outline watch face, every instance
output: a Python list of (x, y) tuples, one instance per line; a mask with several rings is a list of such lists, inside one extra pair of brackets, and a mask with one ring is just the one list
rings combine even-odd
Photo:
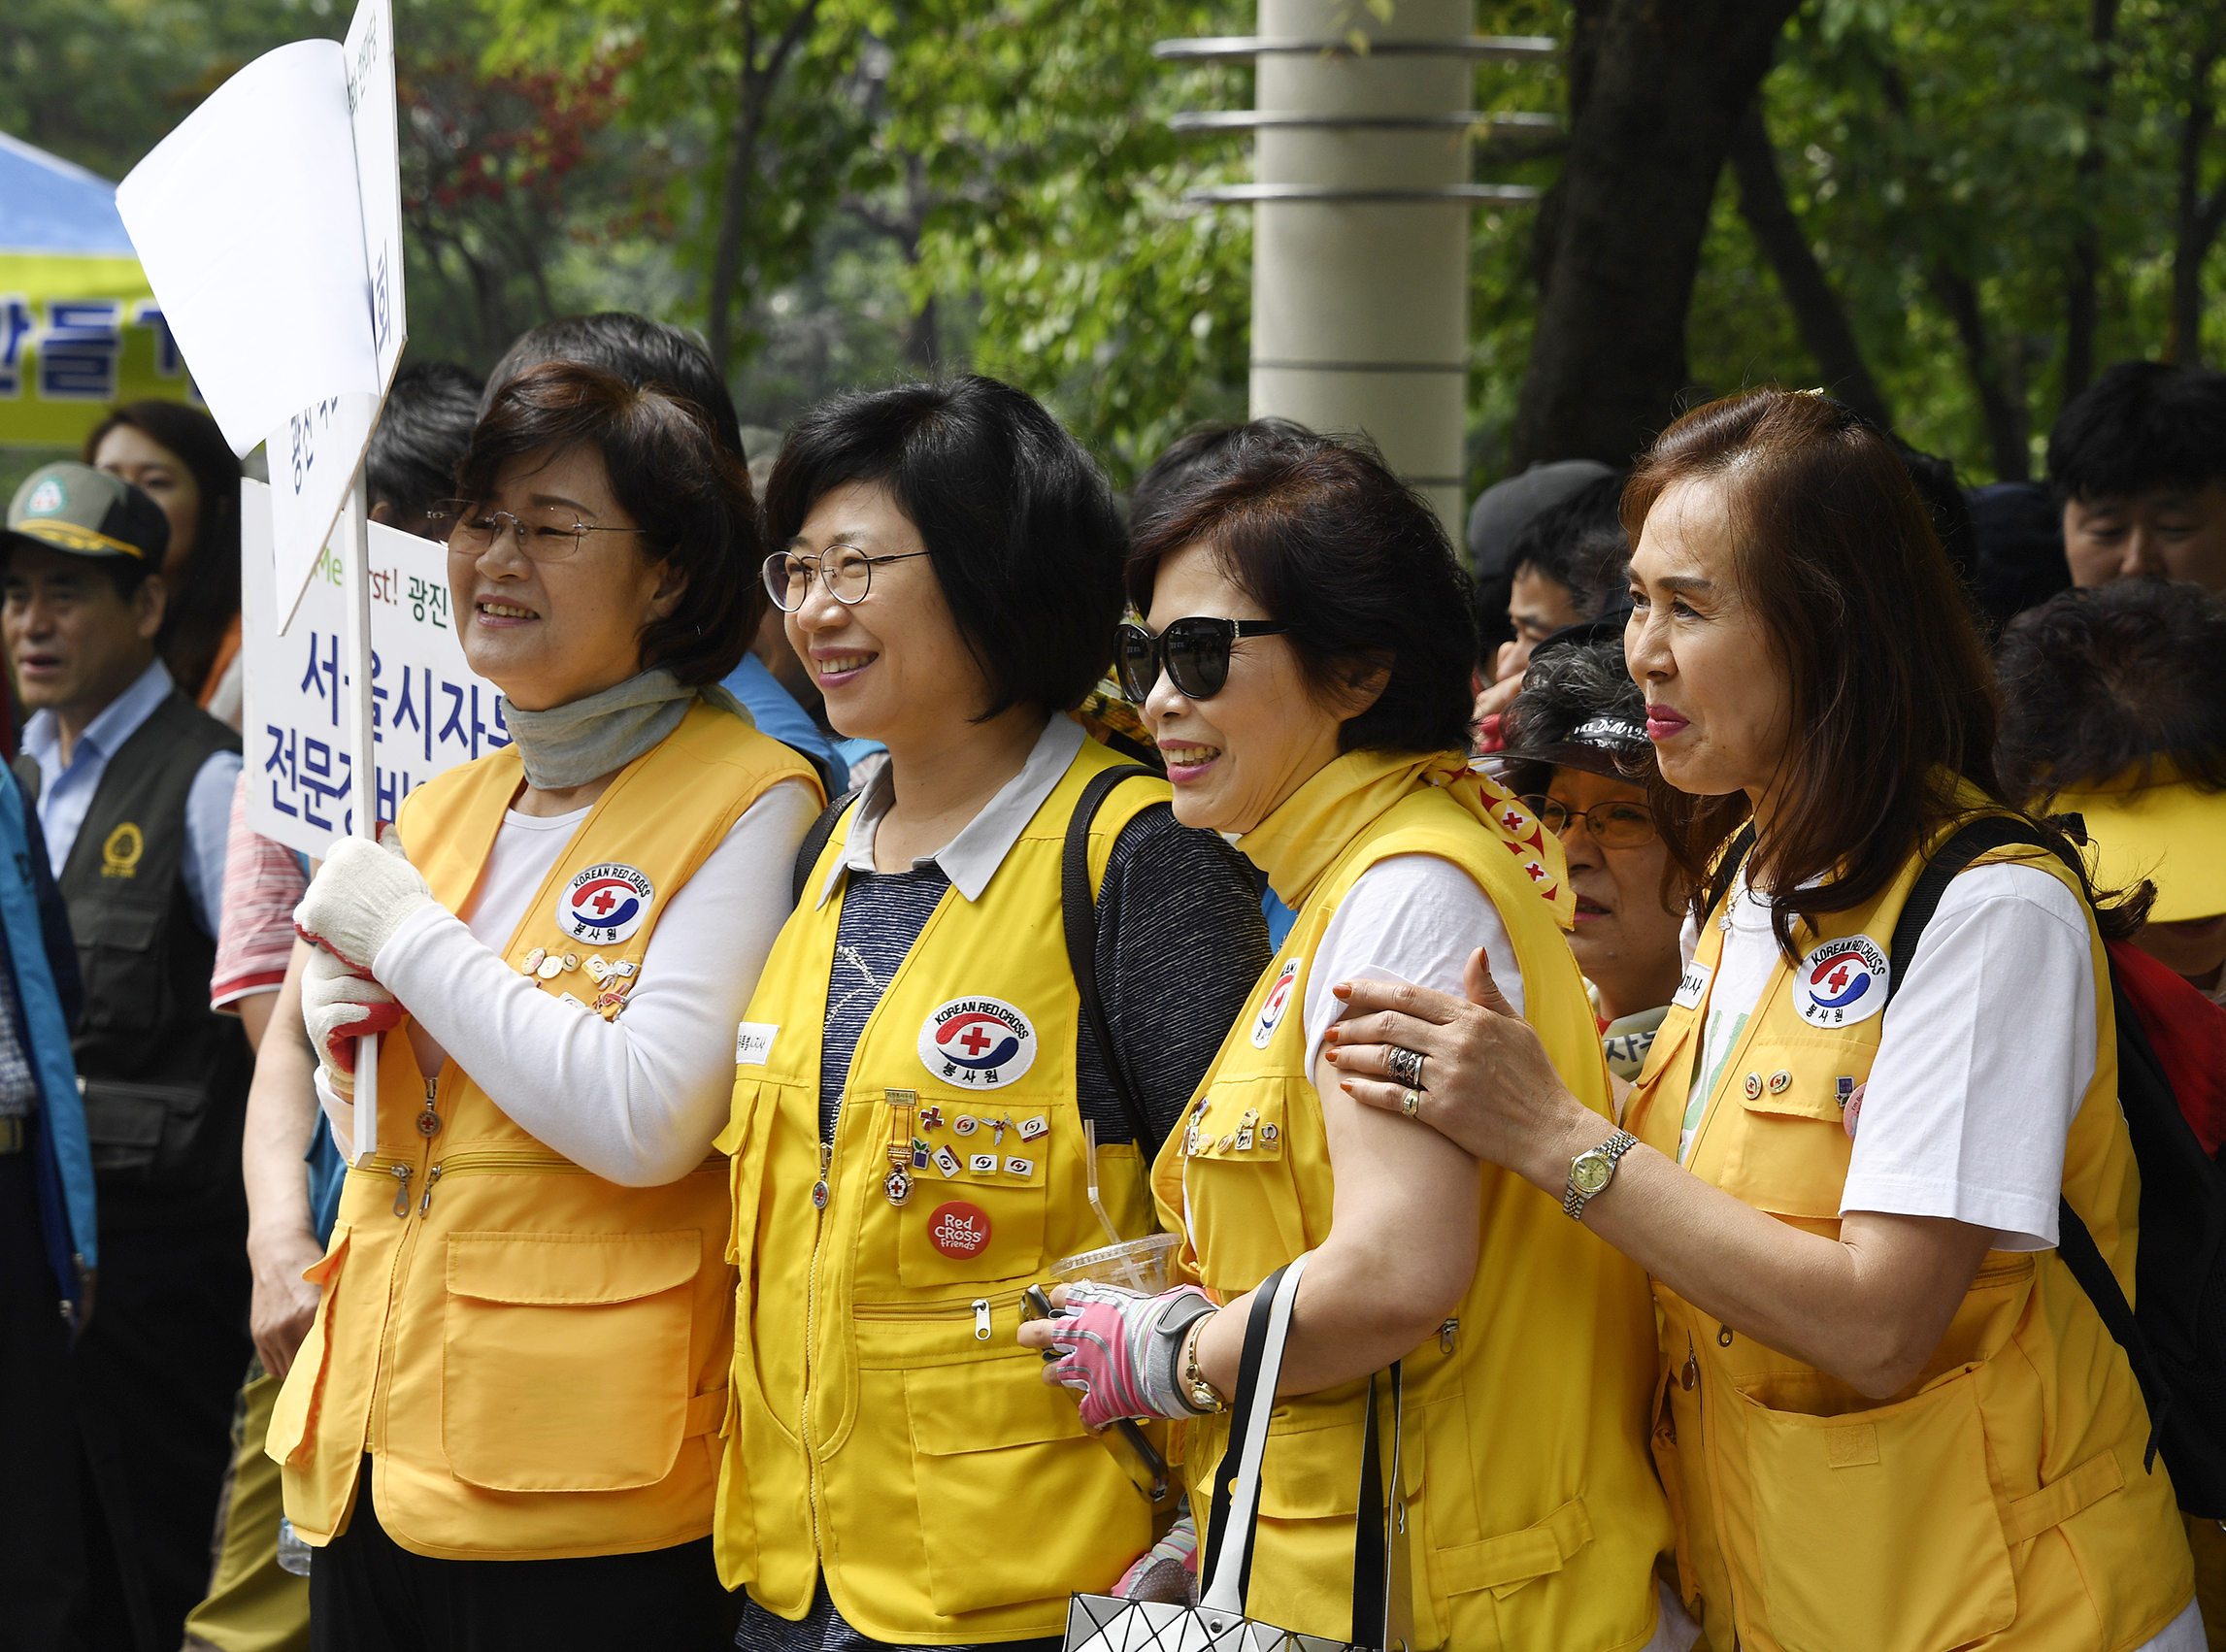
[(1596, 1194), (1609, 1183), (1613, 1168), (1612, 1162), (1598, 1151), (1579, 1156), (1573, 1167), (1572, 1181), (1578, 1192), (1587, 1197)]

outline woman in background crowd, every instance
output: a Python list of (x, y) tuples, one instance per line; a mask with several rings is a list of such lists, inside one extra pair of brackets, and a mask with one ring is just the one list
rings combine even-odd
[(1682, 963), (1678, 936), (1687, 893), (1655, 825), (1645, 783), (1654, 769), (1642, 695), (1624, 666), (1622, 615), (1563, 632), (1536, 649), (1507, 719), (1512, 738), (1501, 775), (1507, 785), (1561, 841), (1576, 902), (1570, 946), (1590, 989), (1614, 1087), (1618, 1118), (1678, 986)]
[(1513, 1168), (1654, 1275), (1665, 1376), (1653, 1445), (1678, 1518), (1678, 1573), (1712, 1649), (1842, 1645), (1939, 1652), (1982, 1642), (2007, 1652), (2197, 1652), (2203, 1642), (2188, 1550), (2168, 1474), (2144, 1462), (2151, 1423), (2125, 1356), (2057, 1252), (2059, 1201), (2071, 1204), (2127, 1291), (2133, 1284), (2139, 1177), (2120, 1107), (2105, 938), (2134, 929), (2141, 905), (2098, 910), (2083, 876), (2044, 847), (2012, 843), (1950, 880), (1912, 957), (1887, 955), (1899, 915), (1925, 862), (1957, 827), (2012, 811), (1998, 781), (1993, 685), (1942, 548), (1909, 475), (1875, 427), (1822, 394), (1757, 391), (1698, 408), (1667, 430), (1635, 476), (1623, 509), (1636, 540), (1627, 649), (1661, 769), (1652, 806), (1675, 865), (1697, 886), (1687, 972), (1619, 1132), (1609, 1138), (1480, 966), (1464, 998), (1356, 979), (1340, 1057), (1357, 1100), (1397, 1109), (1392, 1050), (1423, 1051), (1432, 1076), (1418, 1115), (1486, 1160)]
[(731, 1088), (734, 1028), (787, 905), (786, 869), (820, 796), (803, 760), (750, 728), (715, 684), (747, 644), (763, 601), (748, 479), (690, 405), (589, 368), (548, 362), (501, 388), (458, 469), (448, 558), (461, 643), (473, 670), (501, 687), (511, 743), (413, 791), (398, 825), (418, 865), (357, 839), (338, 843), (296, 914), (316, 943), (302, 996), (337, 1136), (353, 1138), (352, 1038), (402, 1021), (381, 1048), (376, 1151), (353, 1161), (319, 1278), (322, 1302), (276, 1405), (269, 1449), (285, 1464), (285, 1511), (316, 1555), (311, 1597), (320, 1643), (333, 1649), (440, 1643), (472, 1648), (584, 1644), (709, 1645), (732, 1629), (708, 1544), (731, 1339), (725, 1180), (710, 1151)]
[(1326, 438), (1262, 437), (1162, 505), (1131, 553), (1129, 594), (1146, 622), (1123, 628), (1123, 679), (1167, 756), (1179, 819), (1233, 838), (1298, 915), (1279, 958), (1259, 979), (1153, 1173), (1162, 1222), (1182, 1235), (1181, 1272), (1200, 1282), (1156, 1296), (1069, 1287), (1059, 1321), (1027, 1327), (1022, 1340), (1065, 1354), (1046, 1376), (1085, 1390), (1084, 1421), (1129, 1412), (1188, 1420), (1184, 1468), (1195, 1515), (1211, 1507), (1253, 1291), (1275, 1269), (1306, 1255), (1266, 1460), (1249, 1602), (1275, 1625), (1342, 1641), (1352, 1624), (1353, 1512), (1370, 1375), (1404, 1359), (1410, 1427), (1428, 1420), (1427, 1472), (1398, 1489), (1415, 1546), (1412, 1607), (1417, 1646), (1684, 1647), (1675, 1612), (1659, 1613), (1651, 1570), (1671, 1530), (1642, 1441), (1652, 1362), (1650, 1311), (1640, 1272), (1577, 1231), (1555, 1207), (1425, 1129), (1353, 1106), (1323, 1044), (1341, 1011), (1328, 987), (1362, 970), (1451, 989), (1480, 937), (1572, 1084), (1605, 1125), (1610, 1097), (1594, 1020), (1563, 935), (1573, 905), (1559, 851), (1540, 824), (1466, 762), (1472, 634), (1464, 579), (1435, 512), (1366, 449)]
[(240, 660), (240, 464), (213, 418), (182, 403), (150, 399), (115, 409), (87, 435), (83, 460), (140, 487), (161, 507), (171, 526), (169, 546), (160, 571), (170, 601), (159, 651), (175, 681), (190, 699), (237, 731), (243, 715), (243, 682)]
[[(1109, 1237), (1092, 1206), (1128, 1240), (1154, 1229), (1145, 1173), (1268, 955), (1248, 870), (1218, 839), (1177, 822), (1163, 779), (1131, 772), (1068, 714), (1096, 684), (1113, 651), (1124, 545), (1105, 479), (1039, 403), (994, 380), (963, 378), (837, 397), (804, 416), (788, 438), (767, 488), (768, 585), (841, 733), (885, 743), (888, 763), (824, 830), (745, 1022), (725, 1149), (735, 1156), (736, 1353), (717, 1540), (723, 1577), (749, 1590), (738, 1644), (785, 1652), (872, 1644), (1056, 1648), (1073, 1591), (1107, 1592), (1153, 1542), (1151, 1479), (1120, 1434), (1092, 1435), (1014, 1349), (1023, 1288)], [(1070, 945), (1062, 911), (1062, 859), (1077, 833), (1096, 900)], [(1093, 1027), (1072, 960), (1080, 958), (1103, 1008)]]

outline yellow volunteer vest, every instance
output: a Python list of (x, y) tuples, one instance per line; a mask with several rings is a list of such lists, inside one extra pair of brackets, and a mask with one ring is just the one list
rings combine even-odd
[[(1618, 1652), (1646, 1642), (1658, 1610), (1650, 1571), (1672, 1530), (1646, 1453), (1646, 1408), (1656, 1371), (1644, 1274), (1516, 1175), (1484, 1166), (1478, 1272), (1454, 1318), (1405, 1359), (1405, 1474), (1417, 1647)], [(1530, 1020), (1572, 1091), (1608, 1116), (1609, 1085), (1595, 1021), (1560, 926), (1571, 904), (1558, 843), (1493, 783), (1448, 763), (1357, 751), (1335, 760), (1241, 843), (1299, 917), (1206, 1077), (1186, 1126), (1169, 1140), (1154, 1166), (1154, 1188), (1164, 1222), (1188, 1236), (1181, 1262), (1214, 1299), (1227, 1303), (1329, 1236), (1334, 1181), (1318, 1097), (1306, 1070), (1303, 1009), (1313, 954), (1339, 905), (1368, 867), (1397, 854), (1434, 854), (1462, 868), (1491, 899), (1514, 943)], [(1349, 1631), (1353, 1536), (1367, 1384), (1364, 1380), (1279, 1403), (1267, 1444), (1250, 1598), (1253, 1611), (1280, 1626), (1340, 1640)], [(1184, 1425), (1191, 1507), (1203, 1517), (1229, 1433), (1227, 1412)]]
[[(539, 1559), (650, 1550), (691, 1540), (710, 1531), (731, 1336), (732, 1280), (723, 1257), (728, 1199), (717, 1157), (667, 1187), (623, 1187), (590, 1173), (538, 1142), (451, 1061), (430, 1097), (442, 1126), (429, 1140), (417, 1128), (429, 1097), (407, 1038), (389, 1035), (380, 1050), (379, 1152), (349, 1170), (327, 1256), (310, 1275), (322, 1285), (318, 1313), (278, 1402), (267, 1448), (284, 1467), (285, 1511), (306, 1541), (318, 1546), (346, 1528), (361, 1455), (373, 1456), (380, 1522), (408, 1550), (446, 1559)], [(804, 760), (729, 713), (696, 703), (673, 734), (619, 774), (577, 830), (503, 953), (517, 968), (538, 952), (560, 961), (542, 987), (610, 1018), (622, 1009), (662, 909), (751, 803), (778, 780), (813, 777)], [(513, 746), (451, 771), (413, 793), (401, 810), (404, 838), (443, 907), (464, 907), (523, 775)], [(769, 890), (782, 886), (785, 868), (766, 868)]]
[[(781, 1616), (803, 1617), (819, 1574), (847, 1623), (880, 1641), (992, 1641), (1060, 1635), (1072, 1590), (1104, 1590), (1153, 1539), (1152, 1506), (1118, 1434), (1088, 1435), (1071, 1390), (1043, 1384), (1039, 1355), (1016, 1344), (1021, 1290), (1061, 1259), (1107, 1242), (1088, 1203), (1075, 1071), (1079, 1004), (1062, 935), (1059, 872), (1065, 832), (1087, 780), (1124, 759), (1087, 741), (975, 903), (947, 889), (860, 1035), (826, 1157), (819, 1135), (821, 1041), (843, 890), (816, 904), (847, 833), (839, 826), (769, 960), (748, 1013), (730, 1126), (718, 1144), (733, 1156), (735, 1224), (729, 1258), (739, 1270), (732, 1411), (720, 1475), (716, 1541), (721, 1576)], [(1099, 1149), (1100, 1196), (1126, 1239), (1152, 1232), (1151, 1207), (1137, 1148), (1113, 1144)], [(1094, 887), (1119, 831), (1145, 808), (1170, 798), (1165, 782), (1141, 778), (1119, 785), (1098, 810), (1088, 849)], [(930, 1153), (902, 1206), (887, 1197), (893, 1089), (917, 1095), (910, 1129)]]
[[(1976, 1643), (2022, 1652), (2118, 1652), (2150, 1639), (2191, 1598), (2192, 1569), (2166, 1470), (2143, 1471), (2148, 1416), (2125, 1358), (2056, 1253), (1989, 1252), (1933, 1358), (1903, 1393), (1883, 1402), (1728, 1330), (1657, 1281), (1665, 1378), (1653, 1444), (1677, 1520), (1679, 1573), (1714, 1652), (1860, 1647), (1869, 1652), (1940, 1652)], [(1916, 856), (1873, 903), (1796, 929), (1801, 964), (1778, 963), (1699, 1118), (1685, 1167), (1705, 1180), (1802, 1230), (1834, 1238), (1852, 1144), (1844, 1114), (1877, 1051), (1893, 928), (1926, 857)], [(2064, 1189), (2131, 1298), (2140, 1178), (2116, 1098), (2115, 1034), (2106, 954), (2090, 923), (2098, 1007), (2097, 1071), (2067, 1140)], [(1706, 985), (1665, 1019), (1626, 1115), (1631, 1132), (1674, 1159), (1710, 1002)], [(1715, 975), (1723, 934), (1715, 920), (1705, 923), (1689, 979)], [(2078, 890), (2055, 857), (2017, 845), (1979, 860), (2027, 860)], [(1960, 804), (1976, 811), (1984, 799), (1965, 787)]]

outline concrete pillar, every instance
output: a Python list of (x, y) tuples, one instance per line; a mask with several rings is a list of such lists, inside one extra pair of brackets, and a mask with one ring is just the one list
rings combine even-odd
[[(1398, 0), (1388, 23), (1349, 0), (1258, 0), (1258, 35), (1268, 40), (1332, 40), (1357, 27), (1393, 50), (1374, 52), (1267, 51), (1257, 57), (1257, 109), (1299, 116), (1414, 120), (1414, 125), (1261, 125), (1255, 137), (1255, 204), (1249, 398), (1252, 416), (1281, 415), (1320, 430), (1363, 430), (1376, 440), (1389, 464), (1432, 501), (1457, 545), (1462, 538), (1470, 207), (1458, 196), (1423, 196), (1467, 185), (1471, 172), (1469, 131), (1447, 119), (1472, 108), (1476, 65), (1471, 55), (1396, 50), (1396, 41), (1464, 42), (1472, 35), (1474, 0)], [(1277, 198), (1278, 186), (1335, 191), (1345, 199)]]

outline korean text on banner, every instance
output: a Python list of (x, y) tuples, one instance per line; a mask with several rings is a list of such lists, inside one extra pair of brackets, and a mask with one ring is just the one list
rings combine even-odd
[[(342, 558), (329, 548), (316, 565), (289, 631), (281, 637), (267, 619), (277, 597), (273, 569), (271, 489), (250, 479), (242, 482), (243, 637), (246, 699), (244, 722), (249, 824), (255, 831), (315, 858), (356, 829), (350, 678), (342, 635), (345, 622)], [(376, 819), (392, 820), (407, 793), (448, 769), (511, 743), (494, 685), (472, 675), (456, 637), (443, 545), (375, 523), (368, 528), (373, 656), (374, 737), (377, 752)]]
[(338, 516), (398, 361), (405, 335), (391, 0), (361, 0), (345, 42), (304, 41), (277, 49), (238, 71), (118, 185), (116, 202), (171, 333), (204, 399), (238, 454), (268, 443), (280, 596), (265, 622), (285, 625)]

